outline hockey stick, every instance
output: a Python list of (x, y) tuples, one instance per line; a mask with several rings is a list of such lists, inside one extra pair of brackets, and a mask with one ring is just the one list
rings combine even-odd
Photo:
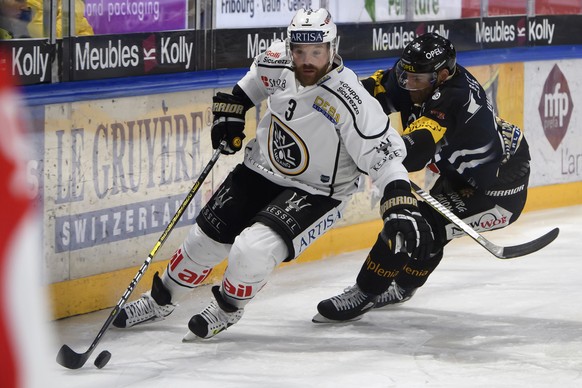
[[(224, 140), (213, 154), (210, 160), (198, 178), (182, 203), (153, 248), (121, 298), (109, 315), (109, 316), (86, 352), (82, 353), (78, 353), (73, 350), (66, 344), (61, 347), (57, 355), (56, 359), (59, 364), (70, 369), (77, 369), (82, 367), (86, 362), (110, 325), (116, 317), (127, 300), (146, 271), (156, 253), (160, 249), (179, 220), (220, 156), (221, 151), (227, 146)], [(102, 361), (94, 363), (99, 369), (106, 364), (110, 357), (110, 353), (105, 351), (97, 358)]]
[(472, 238), (499, 259), (510, 259), (526, 255), (538, 251), (546, 246), (556, 239), (559, 233), (559, 228), (555, 228), (543, 235), (535, 239), (525, 243), (517, 245), (504, 247), (494, 244), (485, 238), (480, 234), (459, 218), (451, 211), (426, 192), (413, 182), (411, 180), (411, 185), (418, 195), (426, 201), (430, 206)]

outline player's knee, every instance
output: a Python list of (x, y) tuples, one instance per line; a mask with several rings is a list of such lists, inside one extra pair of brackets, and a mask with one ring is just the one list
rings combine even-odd
[(204, 282), (210, 274), (213, 267), (222, 261), (226, 256), (229, 246), (225, 244), (218, 243), (211, 239), (195, 224), (190, 230), (188, 235), (181, 246), (174, 252), (162, 277), (162, 283), (174, 294), (182, 292), (181, 288), (192, 288), (197, 286)]
[(199, 265), (212, 267), (220, 263), (227, 255), (230, 248), (230, 244), (225, 244), (215, 241), (206, 235), (196, 223), (190, 230), (183, 244), (185, 256)]
[(287, 246), (281, 237), (270, 228), (262, 224), (256, 224), (246, 229), (236, 238), (229, 255), (228, 266), (228, 271), (240, 279), (249, 283), (260, 282), (266, 279), (276, 266), (282, 262), (287, 256)]

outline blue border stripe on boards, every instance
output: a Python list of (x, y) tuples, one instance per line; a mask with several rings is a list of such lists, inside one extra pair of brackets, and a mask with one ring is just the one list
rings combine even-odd
[[(25, 102), (31, 106), (55, 104), (89, 100), (108, 99), (194, 90), (232, 87), (246, 72), (246, 69), (225, 69), (219, 70), (120, 78), (101, 80), (67, 82), (51, 84), (34, 85), (22, 87)], [(549, 46), (525, 47), (506, 49), (493, 49), (474, 51), (458, 52), (458, 62), (464, 66), (473, 66), (500, 63), (582, 58), (582, 45), (569, 45), (565, 46)], [(397, 58), (380, 59), (356, 61), (346, 61), (346, 65), (362, 77), (371, 74), (376, 70), (391, 67)]]

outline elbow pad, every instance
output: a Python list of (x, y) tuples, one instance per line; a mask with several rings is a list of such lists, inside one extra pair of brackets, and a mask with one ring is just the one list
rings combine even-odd
[(232, 95), (238, 98), (243, 105), (245, 109), (245, 112), (251, 108), (255, 106), (255, 105), (252, 101), (246, 94), (241, 87), (237, 84), (238, 85), (235, 85), (232, 91)]
[(408, 171), (411, 172), (422, 170), (432, 159), (436, 151), (436, 145), (433, 140), (433, 138), (429, 131), (421, 129), (402, 136), (406, 147), (407, 155), (402, 163)]

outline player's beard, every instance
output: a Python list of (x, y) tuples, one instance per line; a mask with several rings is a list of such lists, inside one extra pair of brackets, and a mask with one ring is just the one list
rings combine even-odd
[(327, 65), (321, 68), (317, 68), (317, 67), (310, 64), (302, 65), (295, 68), (295, 74), (297, 79), (302, 86), (308, 86), (313, 85), (327, 73), (329, 65)]
[(410, 96), (413, 103), (417, 104), (421, 104), (432, 94), (433, 88), (430, 86), (420, 90), (409, 91)]

